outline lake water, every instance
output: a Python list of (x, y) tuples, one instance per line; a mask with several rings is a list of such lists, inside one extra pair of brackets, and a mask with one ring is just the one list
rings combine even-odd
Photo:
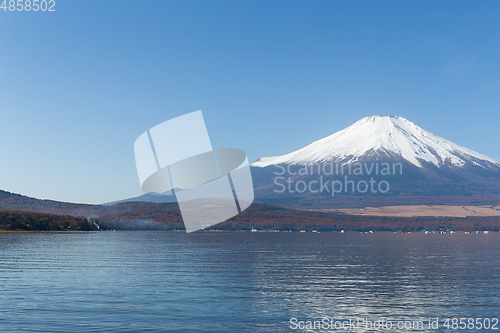
[[(331, 320), (331, 324), (357, 318), (365, 318), (370, 321), (390, 320), (394, 331), (449, 332), (479, 332), (475, 318), (487, 318), (492, 331), (495, 318), (500, 318), (500, 233), (479, 234), (305, 233), (272, 233), (226, 232), (198, 233), (135, 231), (102, 231), (104, 232), (62, 234), (52, 233), (0, 234), (0, 332), (328, 332), (332, 329), (305, 329), (307, 321)], [(473, 326), (463, 330), (444, 328), (445, 318), (474, 318)], [(350, 326), (341, 332), (388, 331), (383, 329)], [(417, 325), (400, 330), (394, 325), (416, 321)], [(428, 327), (429, 318), (439, 318), (438, 329)], [(418, 328), (418, 321), (423, 321), (426, 326)]]

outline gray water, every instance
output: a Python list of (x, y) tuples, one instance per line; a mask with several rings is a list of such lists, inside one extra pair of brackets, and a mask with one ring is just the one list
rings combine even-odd
[[(393, 331), (449, 332), (454, 331), (472, 332), (479, 331), (476, 326), (463, 330), (446, 329), (443, 325), (446, 318), (500, 318), (500, 233), (481, 234), (305, 233), (258, 233), (240, 232), (198, 233), (135, 231), (102, 231), (104, 232), (62, 234), (52, 233), (0, 234), (0, 332), (327, 332), (332, 330), (319, 328), (312, 330), (295, 328), (290, 321), (293, 317), (302, 322), (326, 319), (334, 321), (364, 318), (374, 322), (384, 317), (394, 323), (412, 321), (425, 321), (425, 328), (400, 330), (393, 326)], [(438, 329), (428, 328), (428, 318), (439, 318)], [(352, 327), (341, 332), (364, 332), (370, 329)]]

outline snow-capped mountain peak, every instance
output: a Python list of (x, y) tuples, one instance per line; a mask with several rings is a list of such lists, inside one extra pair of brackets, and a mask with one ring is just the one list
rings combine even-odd
[(469, 162), (486, 168), (490, 163), (500, 167), (500, 161), (489, 157), (453, 143), (423, 129), (405, 118), (397, 116), (371, 116), (363, 118), (352, 125), (325, 138), (314, 142), (307, 146), (294, 152), (280, 156), (261, 158), (252, 164), (253, 167), (264, 167), (279, 164), (296, 164), (303, 165), (326, 162), (332, 160), (345, 163), (355, 162), (362, 158), (373, 154), (394, 155), (399, 156), (418, 167), (422, 167), (422, 162), (429, 162), (439, 167), (445, 164), (456, 166), (462, 166)]

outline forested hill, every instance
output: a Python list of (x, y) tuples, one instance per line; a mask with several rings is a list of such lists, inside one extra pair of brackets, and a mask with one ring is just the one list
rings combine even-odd
[(106, 229), (106, 225), (99, 221), (83, 218), (79, 218), (66, 215), (58, 215), (32, 212), (22, 211), (10, 211), (0, 211), (0, 230), (17, 231), (81, 231), (102, 230)]
[(43, 200), (8, 192), (6, 191), (0, 190), (0, 210), (14, 210), (38, 212), (44, 213), (68, 215), (79, 216), (87, 216), (95, 214), (101, 211), (105, 210), (105, 206), (97, 205), (79, 204), (55, 201), (53, 200)]

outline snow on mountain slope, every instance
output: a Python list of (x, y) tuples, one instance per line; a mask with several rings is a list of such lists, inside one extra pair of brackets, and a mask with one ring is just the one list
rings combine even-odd
[(325, 162), (333, 160), (345, 163), (355, 162), (362, 158), (373, 154), (396, 155), (401, 157), (418, 167), (422, 167), (422, 160), (431, 163), (439, 167), (443, 165), (464, 166), (467, 162), (484, 167), (488, 167), (490, 163), (500, 167), (500, 160), (494, 159), (448, 141), (425, 130), (408, 120), (398, 116), (373, 116), (363, 118), (352, 125), (323, 139), (316, 141), (309, 145), (294, 152), (281, 156), (261, 158), (252, 164), (253, 167), (264, 167), (279, 164), (295, 164), (304, 165)]

